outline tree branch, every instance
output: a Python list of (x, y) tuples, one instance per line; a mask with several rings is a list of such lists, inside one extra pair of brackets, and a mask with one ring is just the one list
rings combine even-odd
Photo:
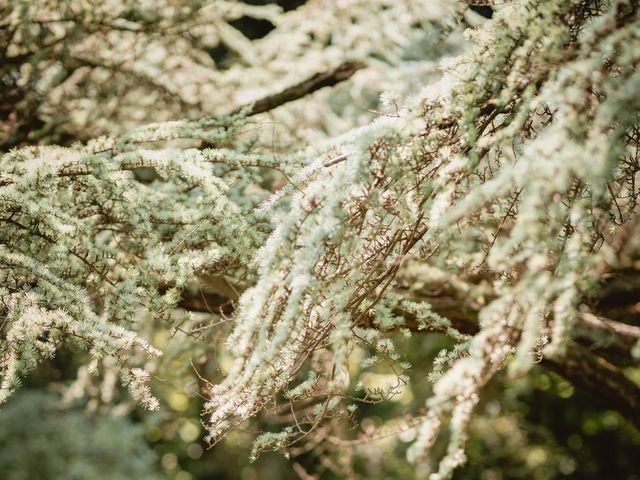
[(577, 387), (591, 394), (609, 407), (618, 411), (640, 431), (640, 388), (617, 368), (604, 359), (587, 351), (584, 347), (571, 343), (568, 347), (565, 357), (555, 359), (544, 358), (542, 364), (571, 382)]
[[(590, 352), (586, 348), (571, 341), (564, 356), (557, 358), (544, 358), (541, 364), (563, 377), (577, 387), (601, 401), (610, 408), (618, 411), (640, 431), (640, 387), (632, 381), (618, 368), (603, 358)], [(477, 312), (463, 309), (459, 312), (452, 311), (452, 301), (435, 300), (431, 303), (433, 311), (450, 319), (453, 327), (464, 333), (475, 334), (479, 331)], [(395, 311), (407, 318), (405, 327), (413, 331), (427, 332), (419, 329), (416, 320), (405, 312)]]
[[(333, 86), (348, 79), (357, 71), (366, 66), (362, 61), (348, 61), (340, 65), (331, 71), (317, 73), (297, 84), (286, 88), (278, 93), (267, 96), (253, 103), (248, 112), (248, 116), (259, 114), (272, 110), (284, 104), (304, 97), (322, 88)], [(245, 105), (233, 111), (230, 115), (237, 114), (248, 107)]]

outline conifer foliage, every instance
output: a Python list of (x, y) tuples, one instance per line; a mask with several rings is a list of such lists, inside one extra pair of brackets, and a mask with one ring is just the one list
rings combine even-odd
[[(97, 371), (105, 358), (113, 358), (133, 398), (149, 410), (160, 406), (149, 385), (154, 359), (163, 354), (148, 341), (145, 318), (153, 316), (155, 329), (206, 328), (189, 310), (199, 310), (233, 324), (222, 347), (231, 360), (223, 378), (202, 379), (207, 440), (214, 445), (233, 429), (265, 412), (282, 420), (282, 428), (256, 436), (252, 456), (269, 449), (287, 451), (304, 441), (349, 446), (383, 435), (415, 432), (406, 459), (431, 480), (449, 478), (464, 462), (470, 423), (485, 387), (500, 372), (519, 379), (540, 362), (586, 390), (595, 390), (634, 425), (640, 426), (638, 388), (620, 369), (637, 363), (640, 329), (631, 310), (608, 312), (606, 299), (619, 286), (618, 272), (633, 272), (640, 256), (637, 201), (640, 178), (640, 14), (635, 0), (514, 0), (496, 8), (490, 20), (472, 14), (463, 2), (311, 1), (293, 12), (236, 2), (183, 1), (146, 9), (118, 0), (109, 8), (92, 3), (12, 2), (2, 7), (1, 36), (7, 40), (0, 66), (7, 109), (0, 170), (0, 374), (0, 401), (5, 401), (26, 374), (63, 346), (77, 345), (90, 352), (90, 368)], [(282, 145), (274, 146), (251, 103), (347, 60), (367, 64), (335, 96), (324, 90), (262, 115), (288, 128)], [(356, 438), (341, 426), (358, 420), (358, 406), (393, 399), (414, 381), (434, 384), (424, 406), (383, 431)], [(442, 333), (451, 343), (424, 372), (408, 362), (406, 337)], [(383, 95), (374, 119), (363, 119), (354, 107), (332, 108), (341, 94), (354, 100), (387, 89), (385, 74), (406, 82)], [(269, 20), (275, 28), (263, 38), (251, 40), (229, 23), (244, 16)], [(198, 306), (206, 296), (206, 279), (216, 277), (233, 286), (218, 310)], [(367, 386), (366, 376), (384, 371), (391, 380), (375, 388)], [(426, 42), (446, 59), (423, 53), (411, 63), (410, 58)], [(207, 52), (223, 44), (228, 51), (226, 60), (213, 61)], [(314, 12), (333, 23), (319, 27)], [(436, 61), (442, 74), (434, 80)], [(301, 134), (315, 128), (323, 134)]]

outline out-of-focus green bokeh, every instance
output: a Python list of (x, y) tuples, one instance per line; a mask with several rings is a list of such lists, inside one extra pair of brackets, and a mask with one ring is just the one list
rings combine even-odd
[[(44, 392), (37, 375), (0, 410), (0, 478), (10, 480), (174, 479), (179, 480), (239, 479), (244, 480), (299, 478), (292, 467), (293, 460), (311, 471), (320, 460), (311, 453), (288, 460), (279, 452), (262, 454), (254, 464), (248, 460), (254, 429), (269, 427), (268, 419), (242, 426), (213, 448), (204, 444), (201, 411), (203, 400), (187, 386), (194, 374), (184, 371), (184, 362), (167, 360), (157, 389), (162, 405), (160, 411), (152, 414), (136, 409), (122, 417), (101, 408), (89, 414), (84, 403), (62, 408), (59, 395)], [(616, 412), (607, 409), (595, 398), (585, 395), (555, 375), (538, 366), (526, 377), (510, 382), (501, 375), (487, 386), (472, 427), (467, 450), (468, 462), (453, 478), (466, 480), (553, 479), (599, 480), (603, 479), (640, 480), (637, 454), (640, 450), (640, 434)], [(414, 437), (410, 432), (354, 447), (354, 478), (369, 479), (414, 479), (417, 473), (405, 460), (405, 450)], [(393, 400), (371, 406), (361, 405), (358, 411), (362, 429), (381, 426), (385, 420), (419, 409), (430, 387), (426, 378), (414, 375), (405, 392)], [(439, 350), (447, 345), (447, 340), (437, 335), (416, 336), (406, 339), (410, 360), (418, 373), (422, 362), (430, 362)], [(61, 375), (69, 360), (62, 356), (46, 366), (46, 377)], [(327, 469), (320, 479), (343, 478)]]

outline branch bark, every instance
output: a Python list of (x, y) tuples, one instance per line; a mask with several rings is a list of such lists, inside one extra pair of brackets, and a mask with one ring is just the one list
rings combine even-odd
[(640, 388), (617, 368), (606, 360), (589, 352), (585, 348), (575, 344), (570, 344), (565, 356), (560, 359), (543, 359), (542, 364), (571, 382), (572, 384), (586, 392), (590, 393), (607, 406), (619, 412), (640, 431)]
[[(333, 86), (348, 79), (356, 72), (366, 66), (362, 61), (349, 61), (343, 63), (334, 69), (328, 72), (319, 72), (295, 85), (288, 87), (281, 91), (275, 94), (267, 96), (253, 103), (249, 109), (248, 116), (252, 116), (258, 114), (267, 112), (287, 103), (304, 97), (322, 88)], [(243, 106), (231, 112), (231, 115), (237, 114), (248, 107)]]

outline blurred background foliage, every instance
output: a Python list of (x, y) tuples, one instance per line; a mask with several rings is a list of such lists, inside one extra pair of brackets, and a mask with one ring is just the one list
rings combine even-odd
[(58, 479), (80, 480), (87, 479), (123, 480), (134, 478), (157, 480), (165, 478), (158, 467), (157, 455), (145, 440), (145, 426), (125, 416), (97, 415), (86, 414), (81, 408), (66, 408), (58, 406), (59, 400), (58, 395), (32, 390), (23, 390), (0, 413), (0, 472), (5, 480)]
[[(76, 355), (59, 355), (33, 376), (0, 412), (0, 471), (7, 480), (115, 479), (166, 479), (187, 480), (232, 479), (252, 480), (272, 478), (297, 479), (296, 463), (311, 472), (324, 462), (320, 479), (344, 478), (339, 462), (341, 457), (352, 462), (351, 475), (361, 479), (413, 479), (417, 472), (405, 461), (405, 449), (414, 438), (411, 430), (401, 434), (398, 440), (393, 437), (382, 438), (329, 453), (324, 445), (296, 455), (292, 462), (280, 453), (263, 453), (253, 464), (248, 460), (253, 434), (257, 429), (268, 429), (273, 420), (266, 415), (233, 432), (222, 442), (210, 449), (202, 442), (203, 432), (200, 414), (204, 400), (197, 393), (198, 375), (185, 371), (184, 362), (166, 356), (158, 375), (163, 378), (155, 392), (162, 401), (160, 411), (150, 414), (126, 403), (126, 392), (120, 399), (127, 408), (111, 407), (95, 399), (69, 401), (55, 392), (60, 384), (49, 382), (52, 377), (69, 383), (77, 361)], [(618, 413), (602, 407), (597, 399), (583, 394), (566, 381), (537, 366), (527, 377), (508, 383), (501, 377), (494, 379), (488, 386), (471, 429), (472, 434), (467, 448), (468, 464), (453, 476), (463, 480), (551, 479), (639, 479), (637, 452), (640, 447), (640, 434)], [(402, 395), (377, 405), (360, 406), (357, 415), (361, 423), (357, 430), (365, 432), (407, 412), (419, 410), (429, 384), (424, 379), (412, 378)], [(440, 349), (448, 346), (445, 336), (429, 335), (405, 339), (413, 366), (430, 363)], [(199, 373), (214, 378), (217, 367), (209, 363), (199, 365)], [(359, 369), (359, 361), (353, 359), (352, 368)], [(385, 373), (381, 371), (379, 380), (384, 380)]]

